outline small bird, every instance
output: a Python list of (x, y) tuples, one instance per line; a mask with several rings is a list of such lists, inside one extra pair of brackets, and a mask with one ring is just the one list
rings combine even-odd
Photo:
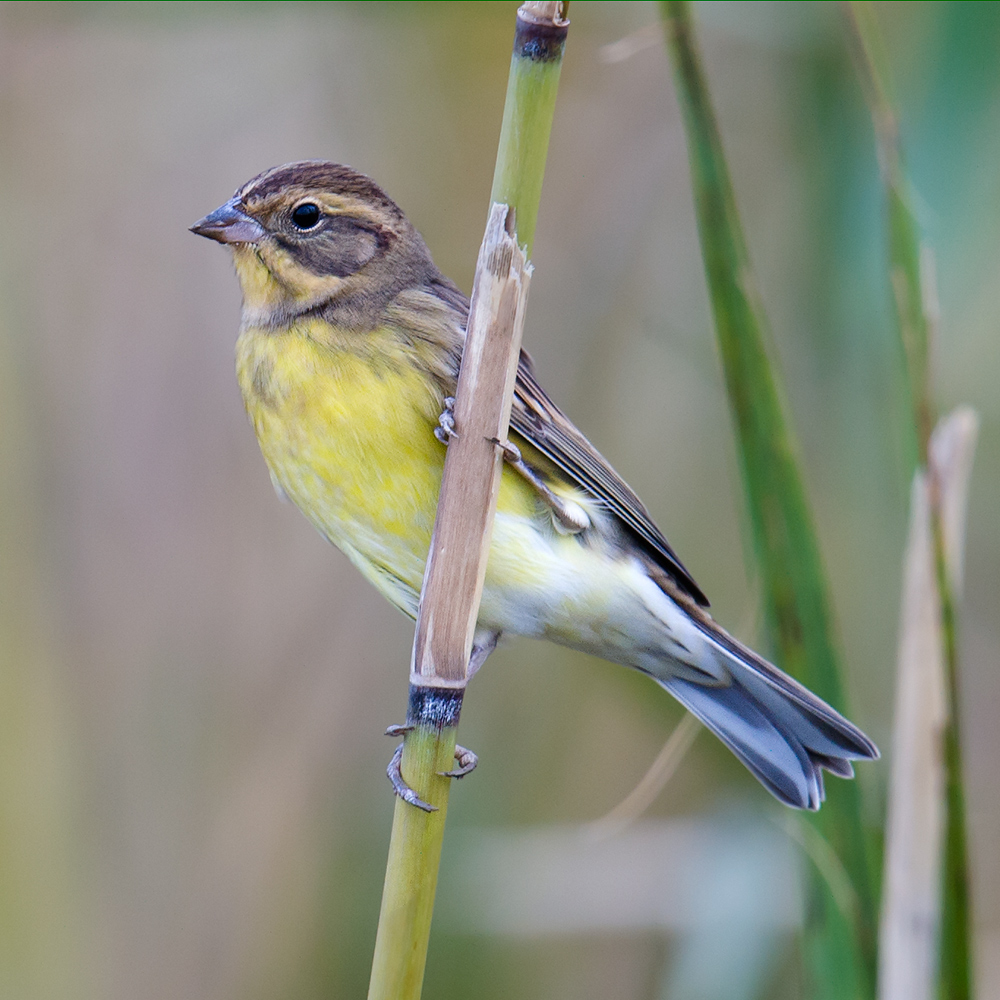
[[(435, 516), (469, 307), (468, 298), (435, 267), (427, 245), (397, 205), (370, 178), (344, 165), (313, 159), (275, 167), (246, 182), (229, 201), (191, 227), (193, 232), (230, 246), (244, 299), (235, 363), (245, 405), (278, 495), (287, 496), (390, 602), (414, 619)], [(529, 357), (522, 353), (470, 671), (477, 669), (502, 636), (521, 635), (542, 638), (637, 669), (656, 680), (726, 744), (771, 793), (789, 806), (817, 810), (824, 796), (822, 770), (852, 778), (852, 760), (878, 758), (878, 749), (860, 730), (816, 696), (724, 631), (707, 612), (708, 601), (635, 494), (539, 386)]]

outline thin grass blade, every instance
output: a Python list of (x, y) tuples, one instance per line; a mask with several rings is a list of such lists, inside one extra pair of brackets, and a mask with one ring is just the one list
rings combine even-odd
[[(709, 290), (727, 390), (734, 419), (756, 563), (760, 569), (767, 622), (779, 665), (842, 711), (845, 707), (826, 578), (778, 379), (767, 351), (769, 335), (757, 292), (721, 140), (695, 43), (689, 3), (665, 0), (661, 4), (687, 136), (696, 211)], [(832, 1000), (873, 996), (875, 984), (875, 893), (861, 820), (859, 794), (855, 783), (829, 782), (827, 803), (813, 821), (847, 872), (858, 904), (854, 912), (843, 912), (820, 876), (813, 878), (806, 941), (812, 996)]]
[(946, 717), (941, 737), (945, 767), (945, 822), (938, 971), (938, 995), (945, 1000), (969, 1000), (972, 994), (972, 922), (960, 708), (956, 578), (950, 569), (942, 485), (935, 472), (930, 431), (935, 417), (929, 374), (929, 354), (938, 318), (933, 254), (922, 242), (904, 165), (896, 111), (888, 95), (882, 39), (871, 3), (855, 1), (846, 6), (855, 42), (858, 73), (873, 119), (887, 207), (890, 278), (895, 301), (912, 414), (914, 467), (927, 473), (930, 524), (941, 627), (937, 637), (945, 671)]

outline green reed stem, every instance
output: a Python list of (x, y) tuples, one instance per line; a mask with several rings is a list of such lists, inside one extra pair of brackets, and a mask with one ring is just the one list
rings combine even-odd
[(963, 777), (964, 773), (960, 718), (956, 602), (947, 567), (941, 510), (933, 489), (931, 513), (937, 578), (941, 602), (942, 634), (949, 711), (942, 742), (945, 768), (945, 799), (946, 813), (942, 875), (942, 906), (939, 941), (938, 997), (942, 1000), (971, 1000), (973, 993), (973, 936), (965, 798)]
[[(395, 808), (368, 1000), (419, 1000), (423, 982), (451, 779), (439, 774), (453, 768), (457, 725), (438, 726), (432, 720), (415, 718), (411, 711), (407, 721), (416, 727), (405, 736), (402, 775), (423, 801), (434, 807), (437, 811), (427, 812), (396, 798)], [(461, 704), (461, 692), (450, 692)]]
[[(762, 580), (766, 617), (779, 665), (842, 711), (844, 700), (827, 585), (817, 540), (776, 373), (768, 358), (769, 331), (758, 296), (717, 124), (695, 42), (689, 3), (678, 0), (662, 0), (661, 5), (687, 137), (695, 205), (709, 291), (727, 389), (734, 417), (754, 551)], [(875, 995), (876, 921), (875, 893), (861, 819), (857, 783), (830, 781), (825, 806), (811, 821), (828, 843), (848, 874), (857, 904), (850, 913), (841, 911), (829, 886), (817, 874), (813, 880), (807, 922), (806, 945), (813, 997), (855, 999)]]
[[(928, 469), (928, 444), (936, 417), (929, 376), (929, 356), (935, 318), (928, 306), (934, 297), (933, 277), (922, 264), (931, 257), (922, 243), (919, 224), (912, 209), (899, 136), (898, 116), (888, 95), (881, 34), (870, 3), (853, 1), (848, 7), (859, 50), (859, 75), (874, 124), (887, 206), (890, 277), (895, 300), (905, 371), (909, 390), (915, 443), (913, 468)], [(973, 970), (971, 907), (961, 731), (957, 607), (954, 583), (947, 570), (940, 492), (932, 477), (930, 492), (931, 518), (941, 614), (943, 653), (949, 712), (942, 743), (945, 771), (945, 829), (942, 865), (942, 908), (939, 933), (938, 995), (943, 1000), (968, 1000), (972, 996)]]
[[(554, 24), (534, 23), (522, 17), (518, 20), (491, 196), (491, 202), (506, 204), (514, 208), (518, 241), (529, 259), (532, 251), (551, 128), (569, 22), (559, 20)], [(544, 4), (525, 4), (522, 9), (548, 6)]]
[[(405, 737), (401, 769), (403, 778), (434, 811), (430, 813), (397, 799), (368, 1000), (420, 1000), (423, 980), (451, 779), (439, 776), (452, 768), (463, 688), (432, 686), (439, 677), (412, 686), (407, 723), (414, 727)], [(519, 10), (491, 202), (506, 204), (514, 209), (514, 235), (529, 256), (533, 242), (549, 138), (568, 24), (562, 17), (565, 5), (561, 3), (524, 3)], [(487, 395), (502, 394), (506, 382), (499, 366), (499, 385), (479, 384), (470, 398), (470, 408), (479, 400), (483, 414)], [(456, 415), (464, 404), (460, 379)], [(512, 344), (515, 358), (520, 341), (520, 328)], [(439, 611), (453, 612), (447, 599)], [(434, 538), (442, 528), (440, 512)], [(486, 506), (490, 499), (485, 493), (481, 499)]]

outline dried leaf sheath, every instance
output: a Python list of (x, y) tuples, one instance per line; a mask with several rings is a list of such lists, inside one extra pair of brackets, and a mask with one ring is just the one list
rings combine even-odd
[(930, 439), (931, 472), (919, 468), (913, 480), (910, 533), (905, 561), (897, 677), (893, 756), (885, 848), (886, 865), (880, 936), (879, 971), (879, 1000), (931, 1000), (935, 995), (941, 903), (942, 848), (945, 825), (945, 776), (943, 741), (948, 716), (941, 599), (939, 594), (931, 516), (931, 478), (935, 484), (945, 516), (945, 547), (949, 576), (956, 591), (960, 586), (967, 490), (976, 436), (976, 418), (970, 410), (962, 408), (940, 422)]
[(507, 228), (510, 211), (505, 205), (493, 204), (480, 252), (455, 407), (455, 421), (458, 434), (449, 444), (416, 630), (411, 677), (412, 685), (464, 687), (484, 578), (493, 517), (495, 512), (503, 458), (497, 443), (507, 437), (531, 267)]

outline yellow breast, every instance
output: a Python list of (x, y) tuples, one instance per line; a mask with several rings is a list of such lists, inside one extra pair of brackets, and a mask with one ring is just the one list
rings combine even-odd
[(420, 586), (424, 559), (429, 544), (445, 451), (432, 434), (443, 403), (437, 391), (393, 346), (391, 335), (368, 334), (364, 352), (330, 342), (328, 325), (315, 321), (280, 332), (246, 329), (237, 344), (237, 372), (244, 399), (263, 454), (275, 480), (320, 531), (345, 552), (391, 601), (410, 611)]
[[(324, 321), (312, 320), (279, 332), (251, 328), (243, 331), (237, 345), (237, 372), (246, 407), (264, 456), (276, 482), (325, 536), (343, 550), (366, 576), (392, 603), (414, 616), (434, 519), (446, 448), (432, 434), (443, 406), (443, 392), (435, 380), (424, 374), (403, 342), (390, 330), (340, 337)], [(534, 499), (517, 480), (504, 476), (500, 507), (533, 513)]]

